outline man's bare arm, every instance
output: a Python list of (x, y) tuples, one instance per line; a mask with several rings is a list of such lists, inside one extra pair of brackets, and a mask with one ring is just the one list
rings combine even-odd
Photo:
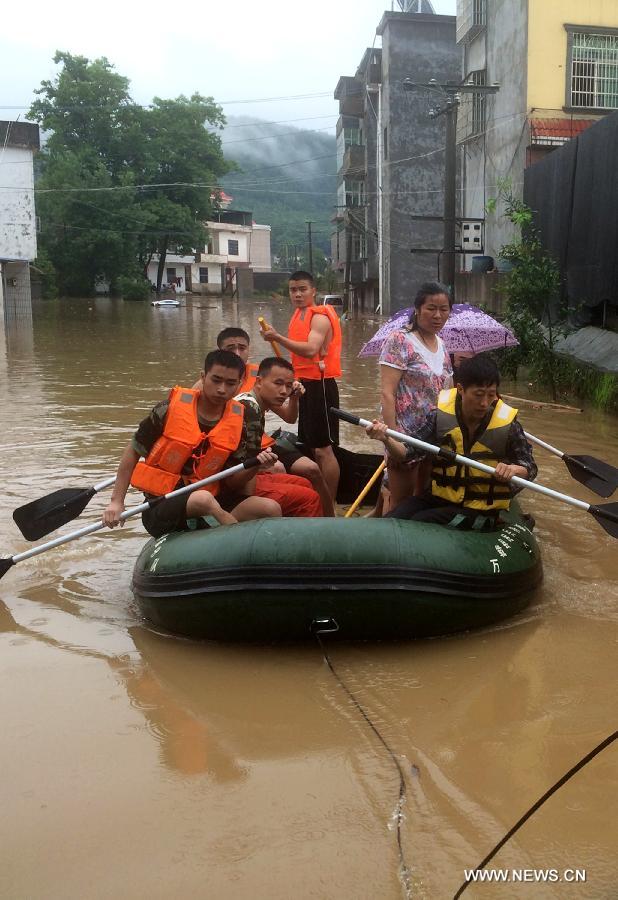
[(124, 502), (131, 480), (132, 475), (135, 467), (140, 458), (139, 454), (135, 450), (131, 442), (129, 442), (124, 451), (119, 464), (115, 482), (110, 502), (104, 511), (103, 516), (103, 522), (110, 527), (115, 527), (120, 521), (119, 516), (125, 510)]
[(332, 326), (327, 314), (313, 314), (312, 325), (307, 342), (294, 341), (278, 333), (272, 328), (262, 332), (262, 338), (271, 343), (275, 342), (279, 343), (291, 352), (309, 359), (319, 354), (332, 332)]

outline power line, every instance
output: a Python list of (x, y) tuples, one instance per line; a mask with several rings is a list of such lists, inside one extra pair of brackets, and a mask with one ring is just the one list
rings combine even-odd
[[(293, 95), (283, 95), (279, 96), (244, 99), (218, 100), (211, 98), (205, 98), (220, 106), (251, 104), (252, 103), (315, 99), (333, 96), (333, 90), (327, 91)], [(105, 104), (77, 104), (68, 106), (55, 106), (53, 110), (62, 111), (96, 109), (117, 108), (116, 106), (110, 107)], [(20, 105), (0, 104), (0, 110), (29, 110), (34, 102), (39, 102), (37, 98), (30, 103)], [(124, 105), (123, 109), (129, 109), (133, 107), (144, 109), (157, 108), (152, 104), (141, 104), (132, 102)]]

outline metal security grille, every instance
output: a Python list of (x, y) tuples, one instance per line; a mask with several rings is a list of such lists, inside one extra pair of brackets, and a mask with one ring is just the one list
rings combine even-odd
[[(485, 119), (486, 95), (482, 93), (476, 93), (472, 95), (472, 134), (478, 134), (484, 131), (485, 127)], [(483, 69), (472, 73), (472, 83), (478, 85), (486, 85), (486, 73)]]
[(572, 37), (571, 87), (571, 103), (572, 107), (597, 108), (618, 108), (618, 36), (612, 35), (581, 33), (573, 32)]
[[(482, 93), (463, 93), (461, 96), (458, 120), (458, 141), (462, 141), (475, 136), (483, 134), (485, 130), (486, 112), (486, 95)], [(467, 84), (486, 85), (486, 70), (478, 70), (469, 73), (465, 80)]]

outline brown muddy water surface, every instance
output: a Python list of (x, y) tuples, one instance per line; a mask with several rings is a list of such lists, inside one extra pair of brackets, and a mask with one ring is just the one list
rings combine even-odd
[[(393, 760), (336, 681), (315, 642), (292, 648), (227, 646), (193, 642), (155, 633), (138, 617), (129, 588), (133, 562), (147, 537), (135, 520), (124, 528), (75, 541), (13, 567), (2, 580), (0, 610), (2, 808), (0, 896), (14, 898), (202, 897), (207, 898), (400, 898), (407, 893), (400, 877), (395, 823), (400, 781)], [(410, 873), (408, 894), (420, 898), (451, 898), (465, 877), (527, 809), (568, 769), (618, 727), (618, 693), (615, 687), (618, 646), (618, 545), (587, 514), (531, 494), (525, 505), (536, 517), (546, 576), (533, 606), (517, 618), (480, 633), (406, 644), (331, 645), (330, 659), (400, 761), (406, 784), (401, 846)], [(140, 417), (175, 383), (191, 383), (221, 326), (239, 324), (252, 332), (259, 359), (258, 314), (284, 329), (290, 311), (284, 302), (247, 304), (193, 297), (179, 310), (105, 299), (35, 303), (32, 325), (14, 322), (0, 337), (1, 555), (12, 555), (28, 548), (11, 520), (12, 509), (61, 486), (88, 486), (114, 473), (119, 455)], [(472, 885), (464, 897), (612, 898), (618, 896), (617, 835), (618, 741), (594, 759), (546, 803), (499, 853), (489, 867), (530, 872), (525, 883)], [(617, 464), (618, 421), (593, 412), (578, 414), (523, 408), (520, 417), (528, 430), (570, 453), (587, 452)], [(355, 355), (380, 322), (360, 318), (346, 324), (341, 406), (368, 417), (378, 408), (377, 365)], [(593, 503), (596, 499), (570, 477), (561, 461), (539, 450), (540, 482)], [(586, 882), (530, 883), (547, 870), (585, 869)], [(368, 446), (361, 431), (344, 425), (341, 441), (351, 447)], [(96, 519), (108, 494), (93, 499), (82, 519)]]

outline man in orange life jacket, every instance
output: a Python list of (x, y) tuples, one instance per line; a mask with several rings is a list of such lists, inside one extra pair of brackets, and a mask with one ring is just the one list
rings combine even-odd
[[(277, 445), (274, 449), (279, 461), (272, 472), (256, 475), (255, 495), (269, 497), (280, 503), (284, 516), (335, 516), (333, 502), (319, 467), (314, 461), (292, 448), (286, 449)], [(238, 394), (236, 399), (245, 406), (245, 420), (247, 431), (247, 456), (253, 456), (262, 448), (273, 444), (273, 439), (264, 434), (266, 412), (271, 411), (292, 423), (297, 420), (299, 400), (305, 389), (294, 377), (294, 367), (285, 358), (269, 357), (260, 362), (255, 384), (252, 390)], [(279, 474), (279, 466), (287, 474)]]
[(315, 306), (316, 290), (312, 274), (299, 270), (291, 275), (289, 281), (289, 296), (296, 309), (290, 321), (287, 336), (282, 336), (271, 328), (262, 332), (262, 336), (266, 341), (279, 343), (290, 351), (295, 373), (306, 391), (299, 401), (299, 439), (312, 450), (325, 480), (332, 499), (336, 498), (339, 475), (339, 465), (332, 446), (339, 442), (339, 428), (338, 419), (330, 413), (330, 407), (337, 407), (339, 400), (336, 378), (341, 375), (341, 328), (336, 312), (329, 306)]
[[(311, 459), (295, 451), (277, 448), (276, 452), (279, 460), (269, 473), (261, 473), (250, 486), (250, 492), (258, 496), (274, 499), (282, 507), (283, 516), (313, 517), (322, 515), (334, 516), (334, 507), (318, 465)], [(288, 386), (290, 372), (278, 371), (276, 379), (268, 378), (268, 385), (250, 402), (245, 398), (246, 457), (253, 456), (275, 443), (265, 432), (264, 412), (273, 411), (286, 422), (292, 424), (298, 420), (298, 398), (305, 392), (300, 382), (294, 381)], [(232, 352), (241, 358), (246, 367), (245, 374), (239, 393), (249, 399), (255, 388), (259, 365), (249, 362), (250, 336), (245, 330), (237, 327), (227, 327), (217, 335), (217, 347)], [(293, 371), (292, 365), (283, 359), (281, 367)], [(286, 393), (281, 403), (281, 386), (284, 382), (287, 386)], [(198, 382), (193, 388), (199, 388)]]
[[(490, 358), (478, 356), (463, 361), (458, 371), (456, 388), (440, 392), (437, 409), (429, 413), (420, 429), (411, 436), (431, 444), (442, 447), (495, 468), (495, 476), (432, 455), (431, 489), (420, 496), (407, 498), (397, 505), (387, 516), (448, 525), (457, 514), (472, 520), (480, 516), (497, 518), (501, 510), (508, 509), (512, 496), (522, 489), (508, 483), (513, 476), (534, 481), (538, 470), (521, 425), (517, 420), (517, 411), (502, 401), (498, 393), (500, 378), (497, 366)], [(387, 436), (385, 424), (375, 421), (367, 429), (368, 435), (385, 443), (390, 454), (401, 460), (424, 457), (425, 451), (401, 443)]]
[(250, 346), (250, 338), (248, 333), (244, 329), (237, 327), (225, 327), (218, 335), (216, 340), (218, 349), (228, 351), (234, 353), (240, 357), (245, 365), (245, 374), (238, 393), (252, 390), (257, 376), (258, 365), (254, 363), (249, 362)]
[[(258, 364), (249, 362), (250, 346), (250, 336), (245, 330), (237, 327), (226, 327), (216, 337), (218, 349), (231, 351), (241, 358), (245, 366), (245, 374), (238, 393), (244, 393), (252, 391), (256, 382), (259, 366)], [(292, 403), (292, 397), (304, 393), (304, 389), (299, 382), (294, 382), (293, 388), (288, 401), (283, 404), (277, 404), (276, 414), (290, 425), (298, 420), (298, 400)], [(287, 465), (277, 464), (273, 471), (291, 471)], [(298, 472), (295, 468), (295, 473), (305, 477), (309, 477), (306, 471)], [(200, 385), (198, 381), (193, 387), (199, 389)], [(308, 458), (304, 457), (307, 462), (311, 462)]]
[[(166, 401), (159, 403), (141, 423), (124, 452), (119, 465), (111, 501), (103, 514), (103, 520), (110, 528), (118, 524), (129, 483), (149, 496), (159, 496), (240, 462), (245, 458), (246, 432), (243, 407), (232, 399), (239, 390), (244, 373), (244, 364), (237, 354), (216, 349), (207, 355), (201, 377), (201, 390), (174, 387)], [(202, 516), (213, 516), (222, 526), (252, 519), (281, 515), (281, 507), (272, 500), (248, 495), (248, 483), (255, 477), (255, 470), (246, 470), (204, 489), (166, 501), (142, 513), (143, 523), (150, 534), (156, 537), (171, 531), (180, 531), (203, 526)], [(262, 470), (271, 468), (277, 458), (268, 448), (258, 455)]]

